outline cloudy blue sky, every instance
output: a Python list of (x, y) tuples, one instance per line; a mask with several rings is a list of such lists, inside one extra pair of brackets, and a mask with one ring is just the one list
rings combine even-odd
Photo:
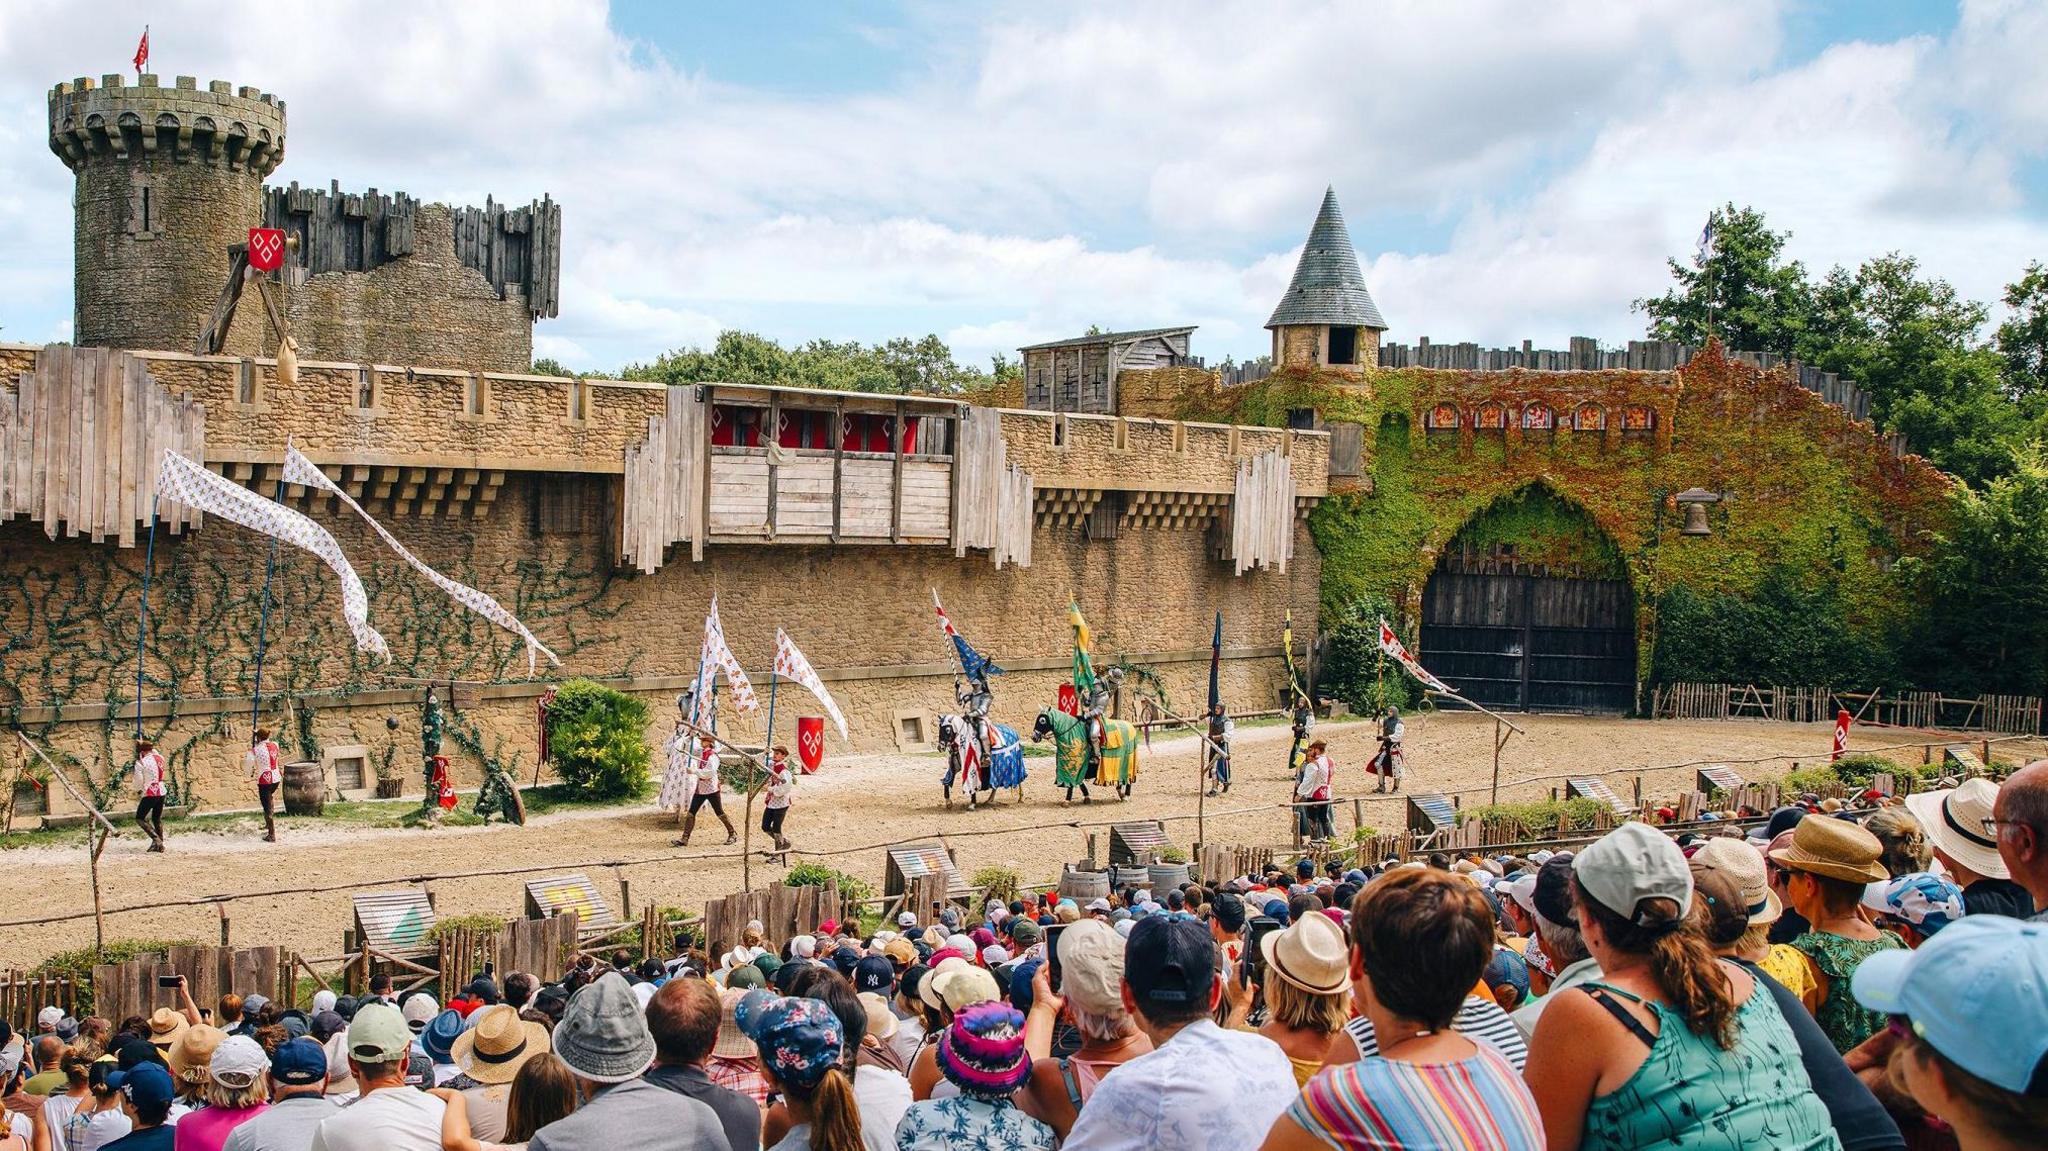
[(966, 358), (1103, 326), (1198, 323), (1197, 354), (1253, 356), (1325, 184), (1336, 186), (1392, 339), (1510, 341), (1641, 335), (1628, 301), (1662, 289), (1664, 255), (1688, 251), (1709, 207), (1730, 200), (1762, 208), (1815, 269), (1903, 249), (1971, 295), (1989, 299), (2031, 259), (2048, 259), (2048, 3), (1829, 3), (1776, 0), (1509, 3), (685, 4), (632, 0), (377, 0), (157, 0), (151, 3), (5, 0), (0, 14), (0, 339), (65, 338), (70, 315), (70, 177), (44, 144), (48, 83), (123, 69), (145, 20), (152, 26), (155, 71), (262, 86), (289, 101), (288, 155), (276, 178), (461, 201), (554, 195), (567, 206), (562, 317), (540, 325), (536, 353), (603, 369), (743, 326), (787, 340), (941, 334)]

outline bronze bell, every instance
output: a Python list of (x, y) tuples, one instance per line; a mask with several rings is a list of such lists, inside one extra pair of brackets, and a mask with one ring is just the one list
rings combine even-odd
[(1707, 517), (1707, 505), (1703, 503), (1688, 503), (1684, 506), (1684, 519), (1681, 534), (1692, 536), (1707, 536), (1712, 534)]

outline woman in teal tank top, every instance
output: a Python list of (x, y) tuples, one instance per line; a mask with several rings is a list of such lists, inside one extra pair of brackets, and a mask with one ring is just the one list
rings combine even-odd
[(1600, 965), (1604, 978), (1560, 994), (1545, 1010), (1530, 1045), (1526, 1076), (1541, 1113), (1550, 1151), (1645, 1151), (1681, 1147), (1691, 1151), (1841, 1151), (1825, 1105), (1813, 1092), (1795, 1038), (1771, 996), (1746, 971), (1717, 959), (1687, 918), (1693, 879), (1683, 854), (1669, 838), (1644, 824), (1631, 822), (1611, 833), (1573, 859), (1575, 913), (1588, 949)]

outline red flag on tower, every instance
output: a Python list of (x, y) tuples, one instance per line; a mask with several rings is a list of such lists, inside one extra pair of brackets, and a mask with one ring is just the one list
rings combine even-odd
[(133, 61), (134, 66), (139, 76), (144, 72), (149, 58), (149, 41), (148, 26), (146, 25), (138, 45)]

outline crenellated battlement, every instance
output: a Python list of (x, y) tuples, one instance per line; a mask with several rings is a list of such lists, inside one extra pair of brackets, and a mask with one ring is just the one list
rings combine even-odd
[(132, 86), (120, 74), (107, 74), (96, 83), (87, 76), (53, 86), (49, 95), (49, 143), (52, 151), (76, 173), (97, 159), (122, 163), (138, 157), (162, 156), (247, 172), (260, 179), (274, 171), (283, 160), (286, 129), (286, 102), (256, 88), (212, 80), (202, 91), (194, 77), (176, 76), (173, 88), (164, 88), (155, 74), (142, 74)]

